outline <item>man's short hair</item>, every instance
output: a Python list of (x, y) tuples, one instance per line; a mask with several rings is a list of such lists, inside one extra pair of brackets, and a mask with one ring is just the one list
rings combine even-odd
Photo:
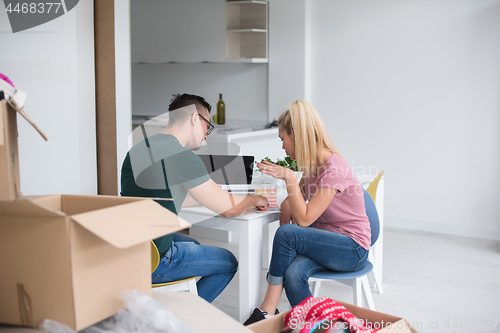
[(203, 97), (195, 95), (189, 94), (183, 93), (185, 94), (174, 94), (170, 104), (168, 110), (171, 111), (190, 105), (194, 104), (199, 112), (202, 108), (207, 109), (210, 114), (211, 110), (211, 105)]

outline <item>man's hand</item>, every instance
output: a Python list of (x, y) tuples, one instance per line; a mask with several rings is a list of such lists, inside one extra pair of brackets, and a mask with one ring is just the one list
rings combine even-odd
[(261, 195), (255, 195), (256, 199), (256, 201), (254, 205), (258, 210), (265, 210), (267, 209), (269, 205), (268, 201), (266, 197)]
[(224, 190), (211, 179), (204, 183), (188, 190), (189, 194), (202, 205), (225, 217), (232, 217), (240, 215), (253, 206), (260, 210), (265, 210), (269, 205), (266, 197), (252, 194), (242, 195), (230, 194)]

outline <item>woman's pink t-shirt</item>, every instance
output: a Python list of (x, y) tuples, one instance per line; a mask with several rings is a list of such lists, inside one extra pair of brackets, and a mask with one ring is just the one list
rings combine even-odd
[(345, 159), (333, 153), (321, 170), (319, 176), (312, 175), (305, 179), (304, 190), (308, 201), (317, 193), (319, 188), (332, 188), (338, 191), (329, 205), (323, 213), (317, 220), (315, 228), (327, 230), (343, 234), (351, 238), (364, 248), (369, 251), (371, 242), (371, 233), (369, 221), (366, 213), (362, 188), (352, 170), (349, 166)]

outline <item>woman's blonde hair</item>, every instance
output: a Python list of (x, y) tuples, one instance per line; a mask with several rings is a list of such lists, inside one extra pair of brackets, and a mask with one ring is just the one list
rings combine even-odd
[(319, 115), (312, 105), (306, 101), (302, 100), (298, 100), (291, 103), (288, 110), (282, 113), (278, 119), (278, 127), (289, 135), (295, 134), (295, 156), (298, 168), (306, 178), (312, 173), (319, 174), (319, 168), (324, 165), (323, 159), (318, 155), (325, 149), (343, 157), (336, 147), (334, 146), (322, 121)]

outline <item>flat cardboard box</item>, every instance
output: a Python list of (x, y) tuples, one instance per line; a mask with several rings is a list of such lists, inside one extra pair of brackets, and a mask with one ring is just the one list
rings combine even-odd
[(151, 199), (144, 198), (79, 195), (54, 195), (41, 197), (23, 198), (10, 202), (0, 202), (0, 296), (0, 323), (36, 327), (46, 318), (63, 323), (76, 330), (82, 329), (112, 315), (122, 308), (121, 291), (136, 289), (151, 295), (150, 240), (189, 227), (189, 224)]
[(17, 139), (18, 135), (17, 128), (17, 113), (4, 99), (0, 103), (0, 200), (15, 200), (20, 194), (20, 179), (19, 168), (18, 145)]
[(214, 306), (195, 294), (186, 292), (166, 292), (156, 288), (153, 291), (153, 297), (165, 306), (182, 321), (192, 328), (198, 333), (252, 333), (252, 331)]
[[(151, 292), (154, 299), (163, 305), (187, 325), (194, 329), (198, 333), (251, 333), (253, 332), (234, 319), (200, 297), (192, 293), (184, 292), (166, 292), (156, 288)], [(42, 333), (45, 331), (30, 328), (26, 328), (7, 326), (0, 325), (0, 333)]]
[[(337, 301), (338, 303), (342, 305), (359, 319), (361, 319), (368, 323), (372, 323), (372, 328), (383, 328), (376, 332), (378, 333), (391, 333), (395, 332), (400, 333), (418, 333), (402, 318), (374, 311), (343, 302)], [(284, 323), (284, 317), (289, 311), (278, 315), (247, 326), (251, 330), (256, 333), (277, 333), (281, 331), (285, 328)]]

